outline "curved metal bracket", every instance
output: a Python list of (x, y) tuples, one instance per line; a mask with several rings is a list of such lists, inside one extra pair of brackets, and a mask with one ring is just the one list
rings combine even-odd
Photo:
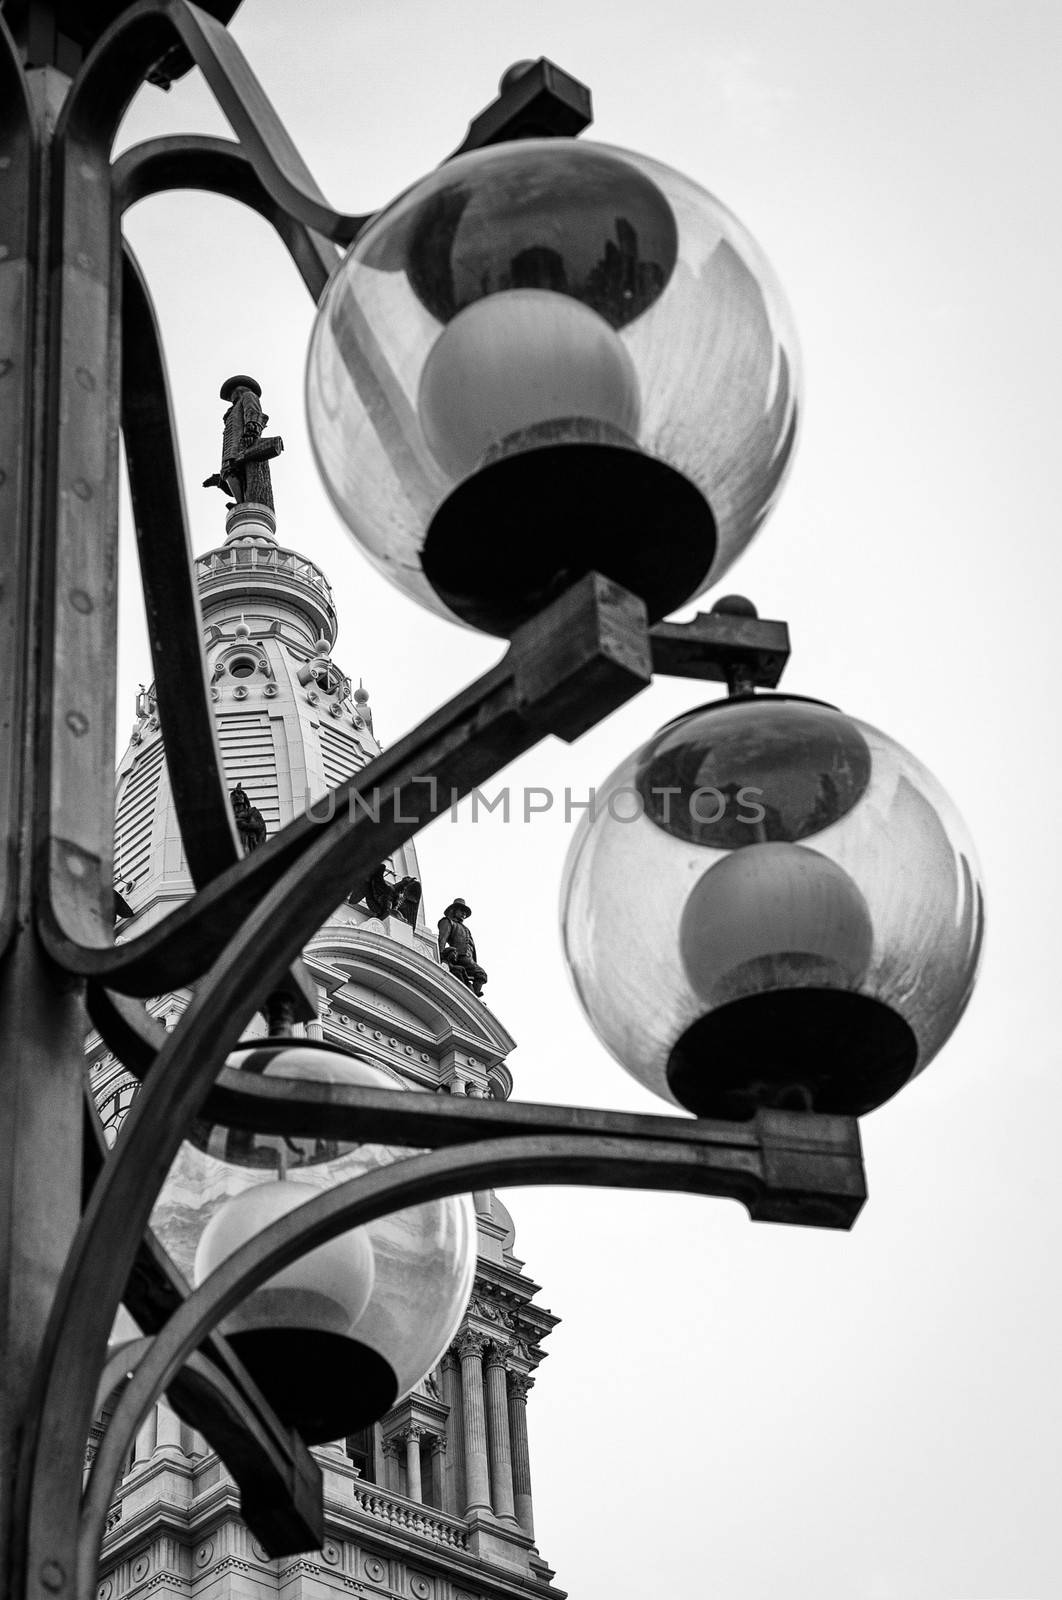
[(139, 1079), (143, 1081), (169, 1036), (165, 1027), (147, 1012), (143, 1005), (123, 995), (117, 994), (97, 982), (87, 985), (87, 1007), (92, 1023), (109, 1049)]
[(78, 1600), (89, 1600), (95, 1583), (96, 1564), (108, 1506), (129, 1445), (146, 1412), (180, 1370), (198, 1344), (240, 1301), (293, 1260), (342, 1232), (411, 1205), (488, 1187), (503, 1187), (526, 1182), (668, 1190), (733, 1198), (754, 1207), (764, 1181), (748, 1148), (718, 1149), (711, 1156), (665, 1139), (641, 1142), (549, 1136), (491, 1141), (410, 1158), (356, 1178), (313, 1198), (270, 1226), (226, 1260), (184, 1303), (155, 1339), (120, 1398), (95, 1461), (84, 1498), (78, 1544)]
[(149, 140), (126, 151), (114, 164), (113, 177), (116, 202), (121, 213), (140, 200), (173, 189), (194, 189), (216, 193), (241, 202), (265, 217), (287, 249), (315, 302), (319, 301), (329, 277), (342, 258), (342, 251), (330, 240), (293, 217), (266, 188), (251, 158), (234, 142), (216, 137), (186, 135)]
[(41, 929), (52, 956), (68, 970), (97, 980), (122, 993), (148, 996), (195, 981), (222, 953), (250, 916), (300, 861), (317, 860), (301, 915), (286, 901), (280, 921), (293, 958), (360, 875), (411, 837), (432, 818), (550, 732), (573, 739), (650, 681), (649, 646), (642, 602), (593, 573), (517, 633), (504, 660), (464, 690), (411, 733), (325, 797), (326, 816), (315, 809), (293, 821), (141, 937), (120, 946), (88, 947), (67, 939), (53, 925)]
[[(225, 870), (146, 933), (119, 946), (85, 944), (66, 936), (56, 924), (42, 924), (42, 938), (53, 957), (68, 971), (93, 979), (121, 993), (146, 997), (194, 982), (220, 957), (231, 937), (289, 869), (325, 838), (333, 843), (332, 876), (322, 875), (318, 918), (291, 947), (294, 956), (342, 897), (347, 884), (357, 881), (361, 861), (347, 862), (354, 826), (374, 831), (376, 860), (390, 853), (450, 803), (451, 776), (454, 788), (467, 770), (462, 794), (496, 770), (485, 751), (474, 749), (479, 723), (496, 736), (502, 723), (509, 735), (497, 766), (529, 747), (545, 730), (531, 731), (519, 718), (511, 663), (508, 657), (408, 736), (325, 797), (328, 813), (323, 819), (317, 809), (296, 818), (257, 850)], [(444, 742), (451, 759), (434, 792), (440, 803), (431, 806), (432, 793), (421, 773), (431, 773)], [(461, 746), (467, 739), (472, 759), (464, 761)], [(336, 900), (326, 898), (334, 887)]]
[(228, 800), (216, 726), (209, 695), (202, 645), (203, 629), (162, 345), (150, 295), (131, 248), (124, 243), (122, 281), (121, 421), (126, 441), (129, 483), (160, 723), (167, 748), (180, 750), (180, 760), (170, 763), (170, 780), (184, 847), (193, 881), (200, 886), (243, 858)]
[(144, 0), (127, 10), (103, 36), (87, 58), (71, 90), (65, 114), (71, 126), (82, 121), (95, 132), (113, 134), (131, 98), (156, 60), (175, 44), (183, 46), (202, 73), (213, 96), (230, 123), (261, 184), (279, 208), (306, 227), (341, 244), (350, 243), (371, 214), (353, 217), (329, 206), (246, 59), (224, 25), (185, 0)]

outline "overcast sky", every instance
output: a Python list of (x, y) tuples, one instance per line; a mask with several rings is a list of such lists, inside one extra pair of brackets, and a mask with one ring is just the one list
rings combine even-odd
[[(343, 210), (375, 209), (454, 148), (510, 61), (546, 54), (594, 89), (597, 137), (671, 162), (718, 195), (761, 240), (793, 304), (806, 362), (806, 419), (791, 480), (756, 544), (723, 582), (793, 628), (787, 688), (838, 703), (909, 745), (951, 791), (979, 844), (988, 883), (989, 941), (979, 992), (957, 1034), (918, 1082), (863, 1123), (871, 1198), (850, 1236), (752, 1225), (737, 1206), (699, 1199), (567, 1190), (512, 1193), (519, 1253), (561, 1317), (529, 1406), (539, 1546), (574, 1600), (703, 1594), (715, 1600), (1038, 1600), (1058, 1594), (1060, 1269), (1059, 766), (1057, 727), (1059, 251), (1058, 89), (1062, 11), (1045, 0), (744, 0), (487, 3), (483, 0), (245, 0), (233, 29), (325, 192)], [(217, 465), (222, 377), (250, 370), (288, 450), (273, 472), (281, 537), (325, 566), (340, 604), (339, 664), (370, 690), (377, 734), (389, 743), (498, 655), (499, 645), (427, 616), (377, 578), (341, 530), (313, 469), (303, 421), (302, 368), (314, 308), (267, 225), (226, 202), (198, 195), (149, 201), (129, 221), (164, 318), (197, 550), (222, 541), (223, 500), (197, 486)], [(556, 930), (557, 886), (570, 830), (556, 814), (506, 826), (495, 817), (434, 824), (419, 844), (429, 919), (458, 893), (469, 900), (491, 1006), (517, 1039), (515, 1093), (531, 1098), (663, 1111), (614, 1065), (583, 1022), (562, 969)], [(573, 748), (551, 740), (496, 781), (586, 792), (663, 721), (706, 697), (696, 685), (661, 681)], [(130, 114), (123, 141), (179, 128), (222, 129), (200, 86), (190, 79), (168, 96), (147, 89)], [(120, 728), (149, 669), (127, 561)]]

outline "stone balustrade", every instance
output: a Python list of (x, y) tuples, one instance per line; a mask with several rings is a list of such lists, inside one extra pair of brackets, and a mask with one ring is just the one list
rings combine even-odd
[(353, 1485), (354, 1506), (356, 1510), (399, 1531), (417, 1536), (444, 1547), (460, 1550), (468, 1549), (468, 1535), (465, 1526), (459, 1521), (429, 1508), (380, 1491), (376, 1486), (358, 1482)]

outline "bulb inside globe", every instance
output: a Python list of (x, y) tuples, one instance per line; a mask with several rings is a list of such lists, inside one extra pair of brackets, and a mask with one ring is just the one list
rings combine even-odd
[(710, 1003), (719, 1004), (748, 989), (754, 967), (756, 988), (821, 982), (843, 987), (856, 985), (869, 964), (873, 941), (872, 921), (865, 897), (844, 869), (812, 849), (792, 843), (760, 843), (720, 858), (701, 876), (689, 897), (680, 924), (680, 950), (692, 986)]
[(709, 1008), (678, 1039), (668, 1060), (667, 1081), (677, 1099), (700, 1114), (749, 1116), (758, 1104), (809, 1108), (821, 1099), (838, 1063), (879, 1082), (901, 1081), (912, 1070), (917, 1047), (909, 1027), (894, 1011), (858, 990), (872, 963), (874, 924), (865, 896), (844, 867), (814, 849), (787, 842), (762, 842), (720, 857), (699, 879), (687, 901), (679, 926), (679, 948), (689, 983)]
[(488, 459), (515, 449), (569, 442), (600, 442), (632, 445), (640, 423), (640, 394), (635, 366), (621, 338), (599, 313), (576, 299), (544, 289), (513, 289), (472, 303), (446, 325), (427, 357), (421, 378), (418, 407), (425, 438), (441, 466), (456, 477), (465, 477)]
[[(232, 1313), (225, 1326), (233, 1330), (293, 1326), (346, 1336), (368, 1306), (375, 1277), (372, 1245), (366, 1229), (354, 1229), (312, 1250), (283, 1269), (251, 1295)], [(195, 1263), (195, 1282), (201, 1282), (224, 1261), (274, 1221), (312, 1199), (318, 1191), (308, 1185), (288, 1180), (258, 1184), (225, 1201), (211, 1218), (199, 1242)]]

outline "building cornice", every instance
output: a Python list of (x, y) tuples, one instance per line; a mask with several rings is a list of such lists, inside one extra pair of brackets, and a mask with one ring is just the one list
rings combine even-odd
[(437, 962), (383, 934), (349, 924), (324, 926), (309, 944), (306, 953), (328, 975), (325, 986), (330, 998), (351, 979), (380, 987), (380, 977), (390, 977), (397, 986), (393, 998), (401, 999), (416, 1016), (418, 1001), (423, 1015), (425, 994), (429, 1000), (425, 1026), (435, 1025), (434, 1041), (452, 1041), (455, 1048), (479, 1049), (485, 1067), (507, 1056), (516, 1044), (487, 1006)]

